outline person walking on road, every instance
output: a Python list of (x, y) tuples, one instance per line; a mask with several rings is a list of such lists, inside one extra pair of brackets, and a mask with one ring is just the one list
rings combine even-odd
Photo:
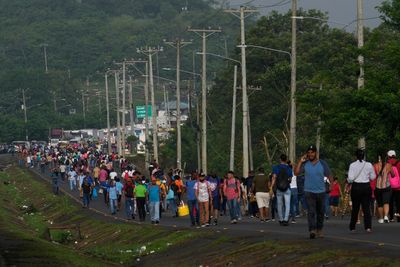
[(157, 181), (155, 177), (151, 177), (151, 183), (149, 186), (149, 205), (151, 221), (152, 224), (159, 224), (160, 218), (160, 210), (161, 192), (160, 187), (161, 186), (157, 185)]
[(196, 224), (200, 226), (199, 213), (199, 208), (194, 187), (197, 181), (197, 173), (193, 172), (191, 176), (190, 175), (190, 180), (185, 182), (185, 187), (184, 187), (187, 194), (187, 200), (189, 211), (190, 218), (191, 222), (191, 226), (195, 226)]
[(332, 176), (329, 167), (325, 161), (318, 159), (316, 146), (312, 145), (307, 148), (307, 153), (300, 158), (296, 166), (294, 174), (298, 176), (303, 173), (305, 177), (304, 189), (308, 210), (308, 226), (310, 235), (310, 239), (314, 239), (318, 237), (322, 238), (323, 236), (324, 211), (326, 192), (324, 177), (328, 177), (329, 180), (332, 181)]
[[(378, 217), (379, 215), (378, 223), (389, 223), (389, 205), (392, 193), (391, 185), (390, 184), (389, 175), (392, 171), (392, 165), (381, 160), (382, 158), (380, 157), (378, 162), (374, 166), (375, 171), (376, 175), (376, 181), (375, 196), (378, 208)], [(389, 157), (395, 155), (391, 152), (395, 151), (389, 151), (388, 154)]]
[(229, 208), (231, 222), (232, 224), (236, 224), (239, 217), (239, 215), (237, 211), (238, 210), (237, 206), (239, 205), (241, 194), (241, 190), (239, 181), (234, 177), (234, 175), (233, 171), (229, 171), (227, 174), (227, 179), (225, 179), (224, 183), (223, 192), (227, 199), (227, 203)]
[(125, 196), (125, 207), (126, 215), (128, 220), (133, 219), (135, 219), (135, 213), (134, 215), (135, 208), (134, 195), (134, 191), (135, 187), (131, 179), (128, 179), (123, 187), (123, 191)]
[(291, 197), (290, 185), (293, 174), (291, 167), (287, 164), (287, 155), (283, 154), (280, 157), (280, 164), (273, 167), (272, 178), (272, 187), (276, 186), (277, 191), (276, 193), (277, 201), (277, 205), (279, 220), (280, 225), (284, 226), (288, 226), (289, 224), (290, 203)]
[(136, 185), (134, 189), (134, 193), (136, 200), (137, 207), (139, 218), (139, 219), (141, 222), (145, 221), (146, 213), (145, 207), (146, 201), (146, 197), (148, 196), (148, 192), (145, 183), (145, 179), (143, 179), (137, 184)]
[(201, 173), (203, 174), (200, 174), (198, 182), (194, 185), (195, 193), (198, 202), (200, 217), (200, 221), (201, 227), (204, 227), (209, 226), (209, 214), (210, 202), (212, 202), (212, 194), (211, 189), (209, 183), (205, 179), (205, 174)]
[(371, 201), (372, 191), (370, 185), (370, 181), (374, 180), (376, 177), (374, 169), (371, 163), (364, 160), (365, 152), (359, 148), (356, 152), (356, 156), (357, 160), (350, 165), (348, 173), (348, 182), (352, 184), (351, 193), (352, 207), (351, 218), (349, 227), (351, 231), (355, 231), (356, 223), (357, 223), (360, 206), (361, 205), (364, 216), (364, 227), (367, 232), (371, 232), (372, 222), (370, 206)]
[(254, 178), (252, 182), (252, 186), (251, 191), (255, 196), (259, 210), (259, 213), (260, 221), (263, 222), (269, 221), (269, 214), (270, 196), (271, 198), (270, 191), (270, 182), (267, 175), (265, 173), (264, 168), (259, 168), (258, 173)]

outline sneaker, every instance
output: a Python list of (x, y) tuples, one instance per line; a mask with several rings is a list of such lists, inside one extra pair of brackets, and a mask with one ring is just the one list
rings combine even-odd
[(294, 219), (292, 219), (291, 223), (294, 224), (296, 224), (296, 220)]
[(207, 223), (206, 222), (205, 227), (209, 227), (210, 225), (211, 224)]
[(252, 216), (251, 214), (250, 218), (254, 218), (253, 214)]
[(384, 222), (384, 220), (382, 219), (378, 219), (378, 223), (383, 224)]
[(399, 213), (395, 213), (394, 216), (395, 217), (400, 217), (400, 214)]
[(201, 225), (202, 229), (203, 228), (207, 226), (204, 224)]
[(232, 221), (233, 224), (237, 224), (237, 220), (235, 219), (233, 220)]
[(214, 226), (218, 225), (218, 223), (217, 219), (214, 219), (214, 223), (213, 224)]
[(384, 216), (384, 223), (389, 223), (389, 220), (387, 216)]
[(309, 235), (310, 239), (315, 239), (316, 237), (316, 235), (314, 231), (310, 231), (310, 237)]
[(271, 222), (271, 219), (265, 219), (264, 222)]
[(372, 233), (372, 231), (369, 227), (368, 229), (366, 229), (367, 234), (368, 233)]

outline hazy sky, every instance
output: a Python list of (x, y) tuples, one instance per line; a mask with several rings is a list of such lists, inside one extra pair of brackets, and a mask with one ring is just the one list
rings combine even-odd
[[(356, 19), (356, 14), (357, 0), (298, 0), (298, 6), (307, 9), (316, 9), (329, 12), (330, 20), (346, 23), (348, 23)], [(279, 7), (269, 8), (262, 8), (260, 11), (264, 14), (268, 13), (275, 9), (281, 12), (285, 12), (289, 9), (291, 5), (291, 1), (273, 0), (256, 0), (251, 3), (251, 5), (256, 6), (267, 6), (282, 2), (283, 3), (289, 2), (284, 5)], [(364, 0), (364, 18), (376, 17), (380, 15), (379, 14), (375, 7), (380, 5), (384, 0)], [(237, 7), (244, 3), (251, 1), (249, 0), (229, 0), (226, 2), (229, 2), (231, 7)], [(374, 27), (380, 24), (380, 19), (374, 19), (372, 20), (365, 20), (365, 26), (370, 27)], [(349, 29), (350, 31), (354, 30), (354, 26)], [(338, 26), (333, 24), (332, 24), (332, 26)]]

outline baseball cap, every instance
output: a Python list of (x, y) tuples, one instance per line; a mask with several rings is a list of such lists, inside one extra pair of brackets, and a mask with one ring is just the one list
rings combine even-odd
[(390, 150), (387, 152), (387, 156), (390, 157), (396, 157), (396, 152), (394, 150)]
[(317, 150), (315, 146), (314, 145), (310, 145), (307, 150), (307, 151), (311, 151), (309, 150), (316, 152)]
[(199, 177), (205, 177), (205, 173), (200, 173)]

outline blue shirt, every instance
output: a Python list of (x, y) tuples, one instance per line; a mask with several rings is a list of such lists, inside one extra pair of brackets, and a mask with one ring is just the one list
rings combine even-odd
[(160, 187), (157, 185), (149, 185), (148, 191), (149, 193), (149, 201), (152, 202), (159, 202), (160, 200)]
[(194, 187), (195, 183), (196, 185), (196, 180), (188, 180), (190, 181), (186, 181), (187, 200), (196, 200), (195, 192)]
[(219, 194), (219, 190), (220, 180), (218, 177), (214, 178), (210, 176), (209, 176), (207, 180), (209, 182), (209, 186), (210, 186), (213, 198), (218, 198)]
[(320, 160), (315, 164), (314, 164), (309, 161), (305, 162), (302, 166), (300, 173), (304, 173), (305, 178), (304, 185), (304, 191), (306, 192), (317, 193), (325, 193), (326, 191), (325, 186), (324, 177), (327, 177), (331, 175), (330, 169), (325, 161)]
[(116, 187), (119, 195), (122, 195), (122, 192), (123, 186), (121, 182), (116, 182)]
[(115, 186), (111, 187), (110, 186), (107, 190), (109, 193), (109, 199), (116, 200), (117, 198), (117, 190)]
[(285, 168), (287, 172), (287, 174), (291, 177), (293, 176), (293, 172), (291, 168), (290, 169), (289, 165), (285, 164), (280, 164), (273, 167), (273, 169), (272, 174), (276, 174), (274, 175), (278, 176), (281, 168)]

